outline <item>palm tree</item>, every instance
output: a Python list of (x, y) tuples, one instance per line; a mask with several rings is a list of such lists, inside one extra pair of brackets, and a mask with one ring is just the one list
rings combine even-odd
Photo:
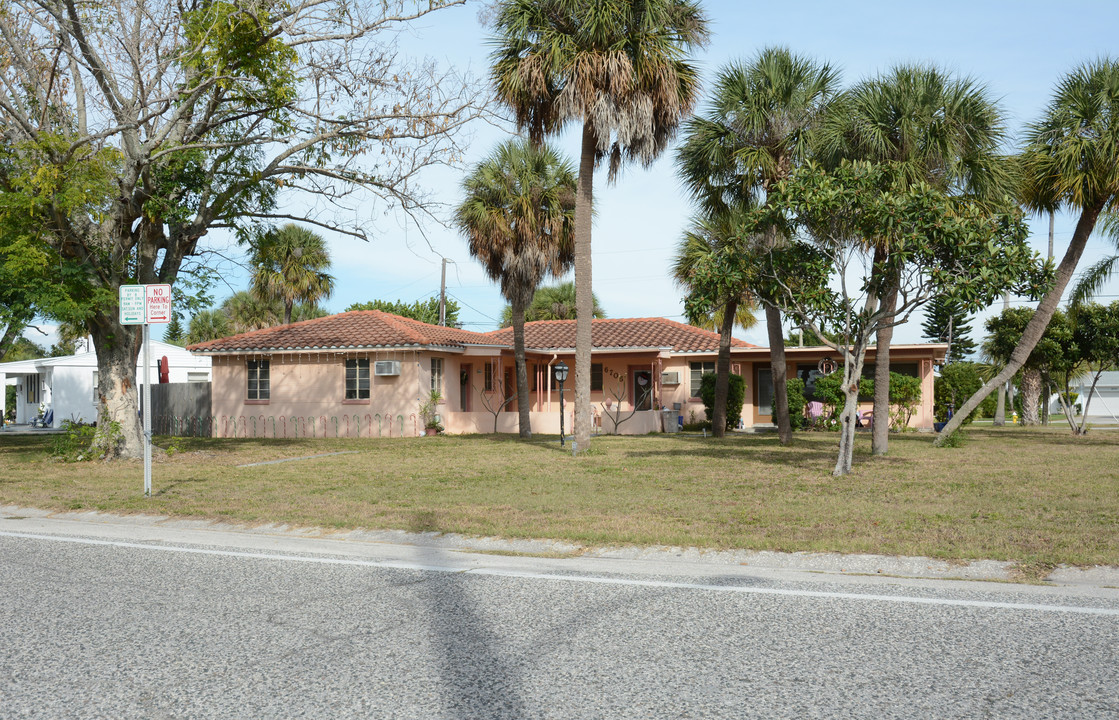
[(283, 306), (283, 324), (290, 324), (292, 309), (295, 303), (301, 301), (314, 304), (330, 296), (334, 286), (334, 278), (325, 271), (332, 265), (323, 238), (310, 230), (291, 223), (265, 234), (255, 245), (251, 261), (255, 269), (252, 280), (253, 293), (262, 299), (279, 301)]
[(941, 444), (989, 394), (1013, 376), (1027, 360), (1044, 333), (1074, 272), (1101, 212), (1119, 210), (1119, 62), (1109, 58), (1101, 58), (1081, 66), (1062, 79), (1042, 119), (1029, 127), (1020, 163), (1023, 171), (1023, 195), (1029, 208), (1041, 212), (1051, 212), (1063, 206), (1080, 211), (1079, 219), (1065, 254), (1057, 268), (1054, 283), (1043, 297), (1003, 369), (968, 399), (941, 431), (936, 443)]
[[(720, 331), (720, 340), (716, 368), (715, 394), (712, 411), (712, 431), (715, 437), (724, 437), (727, 425), (726, 419), (730, 368), (730, 351), (733, 329), (736, 324), (745, 329), (750, 329), (758, 322), (753, 313), (755, 306), (754, 297), (744, 287), (738, 295), (723, 298), (722, 307), (706, 317), (689, 317), (690, 323)], [(738, 220), (732, 211), (713, 216), (697, 218), (683, 237), (673, 265), (673, 275), (678, 285), (686, 289), (690, 288), (695, 268), (700, 259), (722, 248), (734, 243), (737, 239)]]
[[(968, 78), (958, 79), (934, 67), (921, 65), (901, 65), (878, 77), (861, 82), (834, 103), (819, 135), (821, 154), (832, 163), (846, 157), (888, 165), (900, 188), (923, 182), (945, 191), (955, 190), (974, 198), (1000, 201), (1013, 193), (1008, 161), (998, 153), (1004, 138), (1003, 115), (985, 87)], [(888, 451), (889, 413), (889, 360), (894, 326), (888, 323), (877, 331), (872, 452), (880, 456)], [(866, 238), (875, 245), (875, 264), (887, 265), (890, 254), (890, 238)], [(891, 280), (878, 301), (885, 310), (892, 311), (897, 301), (897, 279)]]
[[(538, 287), (525, 313), (526, 322), (549, 320), (567, 320), (576, 318), (576, 290), (574, 281), (567, 281), (558, 284)], [(597, 319), (607, 317), (597, 297), (592, 293), (592, 316)], [(501, 327), (512, 326), (512, 307), (506, 304), (502, 312)]]
[(278, 301), (262, 299), (257, 295), (249, 291), (238, 291), (224, 300), (219, 311), (224, 313), (227, 319), (227, 328), (230, 333), (237, 334), (279, 325), (283, 309)]
[(191, 318), (185, 340), (188, 345), (195, 344), (228, 336), (230, 332), (228, 317), (225, 312), (220, 309), (201, 310)]
[(569, 121), (583, 124), (575, 215), (575, 276), (577, 299), (574, 440), (580, 452), (590, 448), (590, 398), (592, 293), (591, 260), (591, 221), (594, 167), (602, 159), (609, 157), (609, 181), (613, 181), (623, 160), (637, 160), (647, 166), (653, 162), (674, 135), (680, 119), (691, 111), (699, 92), (699, 75), (687, 59), (691, 49), (707, 42), (707, 20), (694, 0), (498, 0), (494, 24), (498, 35), (491, 74), (500, 100), (512, 109), (519, 127), (528, 130), (533, 143), (561, 131)]
[[(708, 112), (686, 123), (686, 139), (678, 154), (677, 165), (684, 182), (707, 215), (718, 214), (737, 204), (764, 203), (767, 193), (810, 153), (811, 137), (825, 109), (838, 90), (839, 74), (830, 66), (794, 54), (785, 48), (766, 48), (748, 62), (734, 62), (719, 72)], [(774, 394), (774, 412), (781, 443), (788, 444), (792, 438), (787, 399), (784, 341), (781, 313), (775, 305), (766, 301), (765, 306)], [(766, 247), (773, 249), (779, 242), (777, 227), (770, 227), (762, 238)]]
[(574, 210), (576, 182), (573, 167), (546, 145), (534, 145), (525, 141), (510, 141), (499, 146), (490, 158), (480, 163), (463, 182), (466, 198), (456, 211), (456, 223), (468, 240), (471, 254), (480, 261), (489, 277), (500, 283), (503, 296), (510, 302), (512, 308), (520, 438), (531, 438), (530, 409), (524, 339), (525, 311), (542, 279), (547, 275), (561, 275), (569, 269), (573, 259)]

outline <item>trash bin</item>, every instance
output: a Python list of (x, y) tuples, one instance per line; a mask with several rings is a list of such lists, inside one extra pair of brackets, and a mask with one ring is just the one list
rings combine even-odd
[(677, 411), (669, 408), (663, 408), (662, 412), (663, 428), (666, 433), (676, 433), (678, 430)]

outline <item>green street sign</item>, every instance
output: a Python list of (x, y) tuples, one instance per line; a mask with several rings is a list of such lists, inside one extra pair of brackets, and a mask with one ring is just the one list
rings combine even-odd
[(122, 285), (119, 289), (119, 315), (120, 323), (124, 325), (141, 325), (145, 323), (146, 315), (146, 297), (144, 285)]

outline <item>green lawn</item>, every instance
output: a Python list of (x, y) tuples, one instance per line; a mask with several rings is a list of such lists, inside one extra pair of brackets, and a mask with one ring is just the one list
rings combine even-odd
[[(739, 435), (720, 441), (689, 435), (596, 438), (590, 456), (573, 458), (551, 437), (524, 443), (510, 437), (481, 436), (362, 440), (178, 440), (184, 450), (154, 463), (152, 498), (143, 498), (141, 463), (59, 463), (48, 458), (49, 438), (0, 434), (0, 503), (51, 509), (91, 509), (213, 518), (245, 523), (277, 522), (332, 528), (373, 528), (558, 539), (589, 545), (634, 544), (914, 555), (951, 559), (987, 558), (1017, 561), (1027, 568), (1044, 568), (1058, 563), (1119, 565), (1119, 431), (1099, 431), (1078, 439), (1058, 427), (1048, 429), (968, 429), (966, 444), (956, 449), (934, 449), (930, 433), (892, 436), (889, 457), (870, 458), (868, 436), (859, 435), (853, 474), (833, 479), (837, 435), (800, 433), (791, 447), (781, 447), (773, 435)], [(286, 463), (240, 467), (248, 463), (342, 451), (357, 452)]]

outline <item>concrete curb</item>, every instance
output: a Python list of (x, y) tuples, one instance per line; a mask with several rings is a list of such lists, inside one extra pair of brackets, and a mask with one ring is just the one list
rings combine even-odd
[[(246, 525), (209, 520), (138, 514), (125, 515), (92, 511), (55, 511), (0, 505), (0, 520), (40, 519), (73, 523), (73, 534), (80, 534), (82, 524), (210, 533), (229, 533), (249, 537), (269, 536), (296, 539), (321, 539), (357, 545), (399, 546), (456, 552), (549, 558), (555, 560), (576, 558), (656, 563), (661, 566), (675, 566), (683, 572), (690, 568), (708, 575), (720, 568), (745, 567), (761, 570), (856, 576), (863, 575), (917, 579), (1020, 582), (1014, 562), (987, 560), (953, 562), (922, 557), (887, 556), (883, 555), (735, 550), (708, 550), (691, 547), (588, 547), (555, 540), (521, 540), (428, 532), (418, 533), (396, 530), (336, 530), (280, 524)], [(1072, 567), (1060, 565), (1045, 578), (1045, 585), (1119, 588), (1119, 566)], [(16, 526), (4, 523), (1, 528), (14, 531)]]

